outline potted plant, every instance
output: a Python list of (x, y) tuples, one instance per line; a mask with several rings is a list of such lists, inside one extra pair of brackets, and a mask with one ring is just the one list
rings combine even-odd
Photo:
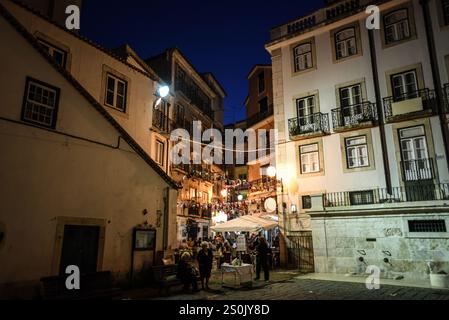
[(444, 289), (449, 289), (449, 274), (446, 272), (437, 268), (437, 264), (434, 262), (429, 262), (428, 264), (430, 272), (430, 279), (431, 285), (433, 288)]

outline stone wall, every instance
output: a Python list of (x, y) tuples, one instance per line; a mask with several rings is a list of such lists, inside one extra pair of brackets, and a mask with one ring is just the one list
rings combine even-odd
[[(392, 279), (401, 276), (408, 280), (424, 280), (429, 278), (427, 262), (432, 261), (438, 262), (440, 268), (449, 273), (449, 233), (431, 233), (413, 234), (408, 231), (408, 220), (420, 220), (424, 219), (435, 220), (446, 220), (446, 226), (449, 226), (449, 213), (442, 214), (416, 214), (410, 215), (346, 217), (312, 218), (313, 237), (316, 273), (363, 274), (368, 266), (373, 265), (378, 266), (382, 271), (382, 278)], [(390, 263), (386, 263), (383, 259), (388, 259)], [(362, 257), (364, 262), (359, 261)]]

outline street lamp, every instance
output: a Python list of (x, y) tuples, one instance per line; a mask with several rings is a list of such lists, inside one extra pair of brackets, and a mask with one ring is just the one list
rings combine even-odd
[(153, 106), (153, 109), (157, 110), (161, 103), (162, 103), (162, 99), (166, 98), (169, 95), (170, 91), (169, 87), (166, 85), (162, 85), (157, 89), (157, 93), (156, 95), (158, 98), (155, 102)]

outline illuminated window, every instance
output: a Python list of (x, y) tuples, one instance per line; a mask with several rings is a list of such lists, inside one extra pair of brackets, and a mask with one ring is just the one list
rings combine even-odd
[(356, 31), (354, 27), (352, 27), (343, 30), (335, 34), (336, 57), (337, 60), (349, 57), (358, 53), (357, 48)]
[(409, 18), (407, 9), (401, 9), (393, 12), (389, 14), (384, 17), (385, 31), (385, 36), (386, 44), (389, 44), (401, 41), (407, 39), (411, 37), (410, 26)]
[(60, 90), (54, 87), (37, 80), (27, 78), (22, 115), (22, 120), (30, 123), (49, 128), (55, 128), (56, 124)]
[(312, 44), (312, 43), (307, 43), (299, 45), (293, 49), (294, 63), (294, 71), (297, 72), (303, 71), (308, 69), (313, 68)]

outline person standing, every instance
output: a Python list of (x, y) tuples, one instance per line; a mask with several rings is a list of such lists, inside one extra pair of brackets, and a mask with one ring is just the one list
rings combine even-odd
[(262, 235), (259, 239), (258, 244), (256, 248), (257, 253), (256, 264), (256, 281), (260, 280), (260, 275), (262, 268), (264, 272), (264, 278), (266, 282), (268, 282), (270, 277), (268, 265), (268, 257), (269, 249), (268, 244), (266, 240)]
[(193, 291), (194, 292), (198, 292), (197, 274), (195, 269), (191, 263), (191, 254), (187, 252), (184, 252), (181, 257), (181, 260), (178, 266), (177, 278), (181, 281), (184, 286), (184, 291), (187, 292), (191, 286)]
[(206, 289), (209, 290), (209, 282), (211, 275), (212, 272), (213, 258), (214, 257), (212, 249), (211, 250), (208, 242), (203, 242), (201, 245), (201, 249), (198, 254), (197, 258), (199, 265), (199, 269), (202, 288), (202, 290)]

